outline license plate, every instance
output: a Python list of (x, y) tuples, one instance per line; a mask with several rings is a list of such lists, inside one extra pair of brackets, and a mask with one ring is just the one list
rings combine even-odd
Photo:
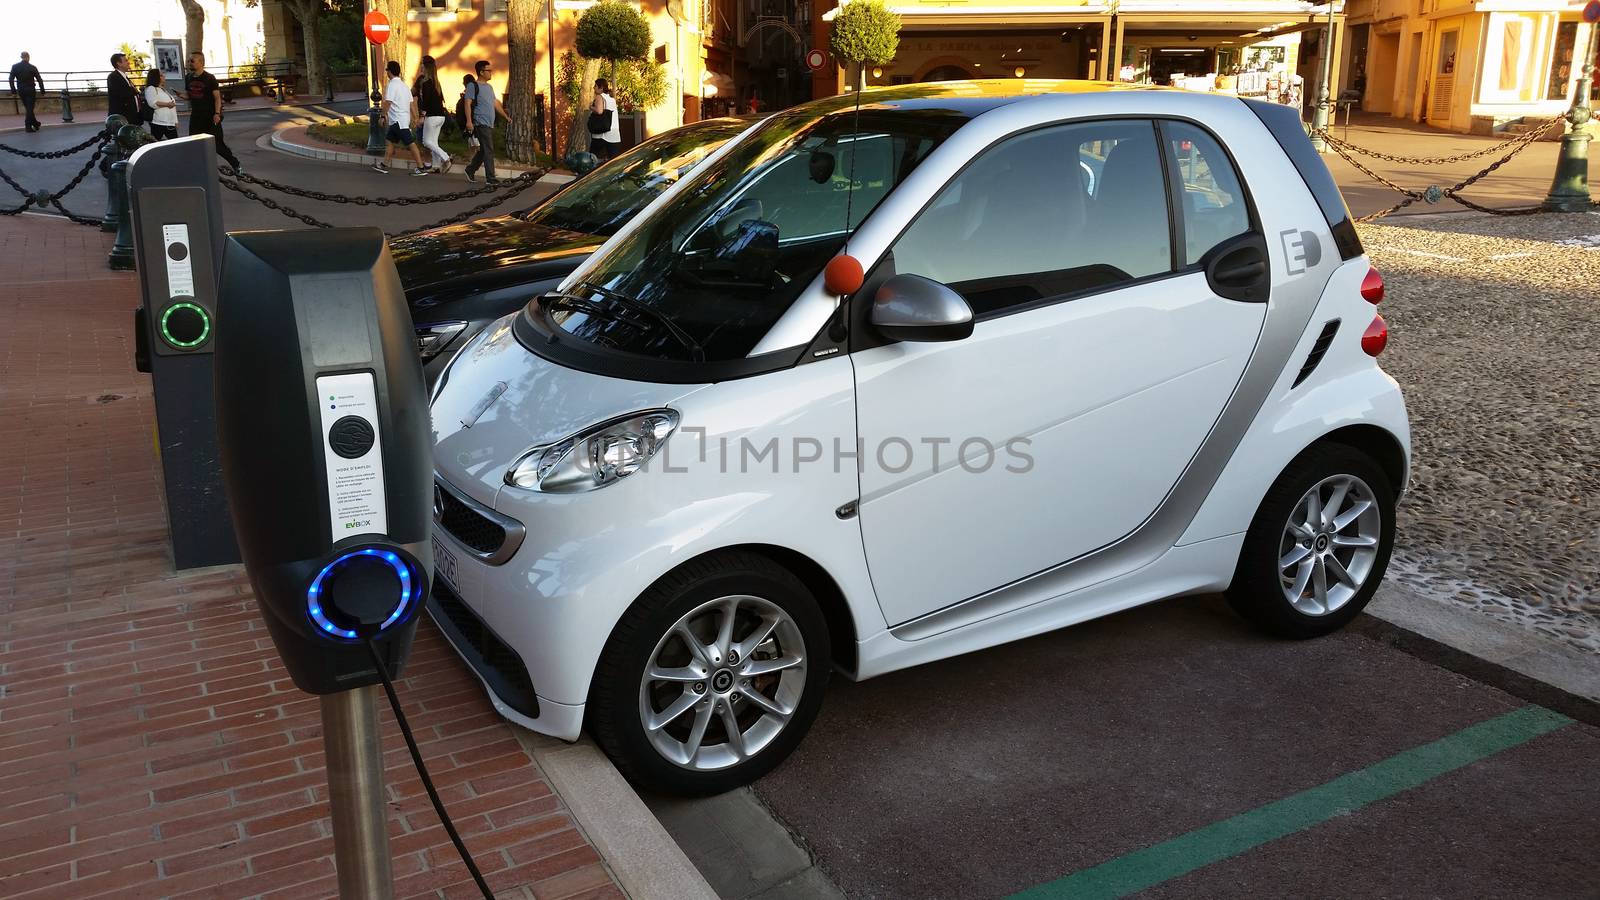
[(432, 541), (432, 545), (436, 578), (440, 579), (454, 592), (459, 596), (460, 592), (458, 577), (457, 559), (452, 550), (445, 542), (435, 537)]

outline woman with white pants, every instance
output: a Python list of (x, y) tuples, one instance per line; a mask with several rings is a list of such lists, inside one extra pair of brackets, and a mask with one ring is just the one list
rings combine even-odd
[(435, 59), (430, 55), (424, 55), (413, 86), (413, 91), (423, 122), (421, 133), (421, 144), (432, 156), (431, 170), (443, 173), (450, 169), (451, 159), (438, 143), (440, 131), (447, 116), (441, 87), (438, 82)]

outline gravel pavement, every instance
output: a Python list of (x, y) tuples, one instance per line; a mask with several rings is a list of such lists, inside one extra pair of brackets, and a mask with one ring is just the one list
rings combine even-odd
[(1514, 621), (1587, 650), (1600, 652), (1600, 369), (1600, 214), (1511, 217), (1452, 214), (1389, 220), (1360, 229), (1369, 256), (1385, 277), (1388, 290), (1382, 309), (1392, 333), (1382, 364), (1404, 387), (1413, 427), (1414, 469), (1400, 514), (1393, 578), (1500, 619)]

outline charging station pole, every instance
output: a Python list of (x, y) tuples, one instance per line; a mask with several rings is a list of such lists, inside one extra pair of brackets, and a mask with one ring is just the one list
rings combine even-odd
[(393, 893), (376, 692), (403, 670), (431, 583), (432, 436), (425, 386), (408, 307), (384, 237), (376, 227), (229, 234), (223, 256), (216, 361), (216, 423), (221, 465), (240, 549), (266, 626), (297, 688), (320, 697), (340, 897), (387, 900)]
[(321, 712), (340, 897), (387, 898), (394, 896), (384, 795), (382, 753), (376, 703), (378, 686), (368, 686), (321, 696)]

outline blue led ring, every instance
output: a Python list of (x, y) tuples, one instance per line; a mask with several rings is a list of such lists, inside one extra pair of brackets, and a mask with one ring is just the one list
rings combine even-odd
[(312, 620), (323, 632), (336, 637), (352, 640), (360, 639), (357, 632), (339, 627), (329, 620), (321, 608), (320, 597), (324, 580), (333, 570), (352, 558), (359, 556), (378, 557), (391, 565), (401, 584), (400, 601), (393, 612), (379, 627), (380, 632), (398, 621), (407, 612), (412, 596), (410, 567), (394, 552), (372, 548), (366, 548), (361, 550), (343, 554), (323, 568), (313, 581), (307, 592), (308, 611)]

